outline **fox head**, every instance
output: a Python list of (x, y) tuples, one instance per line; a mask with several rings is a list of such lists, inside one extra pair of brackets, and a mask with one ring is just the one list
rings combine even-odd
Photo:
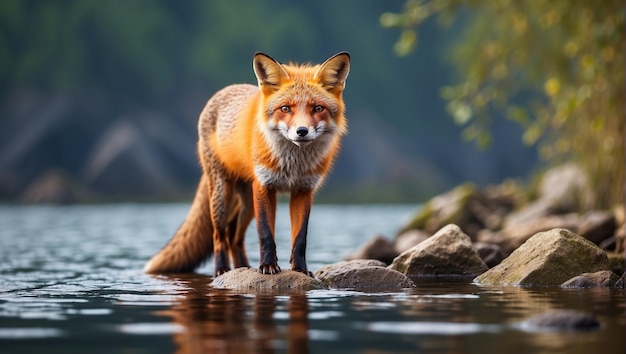
[(350, 63), (350, 55), (346, 52), (340, 52), (318, 65), (284, 65), (263, 53), (256, 53), (254, 57), (253, 66), (262, 96), (263, 119), (270, 130), (279, 132), (284, 138), (301, 147), (310, 143), (323, 136), (342, 135), (347, 131), (347, 124), (344, 115), (345, 107), (342, 98), (342, 94), (349, 71)]

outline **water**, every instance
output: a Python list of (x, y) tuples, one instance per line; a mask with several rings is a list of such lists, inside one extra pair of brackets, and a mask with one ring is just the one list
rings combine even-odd
[[(145, 275), (140, 271), (148, 258), (164, 245), (186, 215), (188, 204), (144, 205), (121, 204), (100, 206), (34, 207), (0, 206), (0, 353), (123, 353), (492, 353), (624, 353), (626, 349), (626, 308), (624, 291), (605, 289), (514, 288), (480, 287), (473, 284), (433, 283), (420, 284), (416, 289), (390, 293), (370, 293), (341, 290), (331, 290), (275, 294), (237, 292), (210, 288), (212, 263), (199, 270), (200, 274), (174, 277)], [(315, 205), (311, 216), (307, 259), (311, 270), (339, 260), (377, 233), (389, 236), (416, 210), (411, 206), (335, 206)], [(585, 332), (547, 331), (524, 327), (523, 321), (533, 315), (556, 309), (578, 309), (593, 313), (603, 323), (599, 330)], [(286, 207), (280, 205), (277, 223), (278, 255), (281, 267), (288, 269), (289, 229)], [(250, 261), (258, 264), (258, 244), (252, 228), (247, 238)]]

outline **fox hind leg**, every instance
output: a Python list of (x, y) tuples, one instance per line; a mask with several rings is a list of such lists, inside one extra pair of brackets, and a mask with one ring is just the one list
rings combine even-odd
[(229, 230), (230, 244), (230, 251), (233, 262), (233, 266), (236, 268), (241, 267), (250, 267), (246, 253), (245, 246), (245, 233), (254, 215), (254, 210), (253, 206), (251, 185), (243, 181), (237, 181), (235, 188), (238, 199), (238, 206), (236, 215), (230, 222)]
[(211, 183), (211, 194), (210, 198), (211, 218), (213, 226), (213, 238), (215, 269), (215, 276), (218, 276), (230, 270), (229, 251), (230, 247), (229, 240), (229, 221), (233, 208), (237, 207), (233, 200), (234, 184), (230, 180), (223, 178), (214, 171), (213, 177)]

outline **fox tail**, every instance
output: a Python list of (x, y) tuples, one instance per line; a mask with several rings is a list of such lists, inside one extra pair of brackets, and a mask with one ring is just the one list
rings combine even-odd
[(155, 255), (150, 260), (144, 267), (144, 272), (149, 273), (181, 273), (192, 272), (213, 254), (213, 229), (211, 218), (209, 203), (209, 187), (207, 178), (203, 175), (201, 179), (191, 207), (185, 220), (168, 244)]

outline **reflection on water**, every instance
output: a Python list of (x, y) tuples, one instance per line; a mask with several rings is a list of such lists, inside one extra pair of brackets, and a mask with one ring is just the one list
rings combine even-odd
[[(308, 353), (308, 317), (309, 311), (306, 293), (300, 292), (279, 296), (268, 293), (251, 294), (239, 293), (221, 289), (209, 289), (210, 277), (189, 277), (180, 281), (188, 286), (188, 291), (184, 298), (170, 309), (158, 312), (161, 315), (169, 317), (179, 330), (173, 334), (173, 340), (176, 344), (178, 353), (272, 353), (277, 349), (291, 353)], [(277, 322), (287, 322), (284, 326)]]
[[(0, 352), (5, 353), (37, 353), (41, 352), (88, 353), (130, 352), (137, 353), (458, 353), (484, 352), (505, 353), (625, 353), (626, 305), (623, 291), (607, 289), (513, 288), (485, 287), (463, 283), (420, 283), (417, 288), (393, 293), (371, 293), (341, 290), (277, 293), (238, 292), (210, 288), (211, 277), (206, 275), (151, 276), (140, 273), (143, 264), (169, 237), (185, 215), (187, 205), (112, 205), (81, 207), (0, 207)], [(389, 235), (414, 208), (405, 206), (319, 206), (311, 220), (310, 265), (313, 270), (337, 260), (378, 231)], [(520, 324), (531, 316), (557, 309), (573, 309), (592, 312), (602, 323), (600, 330), (585, 332), (554, 332), (525, 328)], [(288, 216), (277, 219), (279, 257), (288, 253), (288, 229)], [(248, 248), (255, 251), (255, 238), (252, 234)], [(200, 271), (206, 274), (213, 273), (209, 264)], [(251, 262), (258, 261), (258, 255), (251, 251)]]

